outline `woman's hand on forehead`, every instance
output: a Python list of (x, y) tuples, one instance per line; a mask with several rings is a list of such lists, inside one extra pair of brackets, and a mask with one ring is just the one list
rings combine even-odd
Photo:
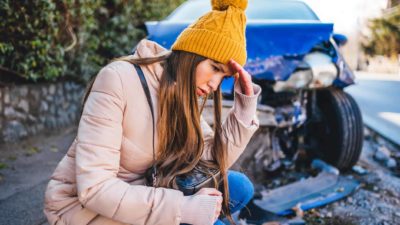
[(228, 64), (231, 68), (233, 72), (234, 74), (235, 72), (234, 78), (235, 76), (235, 82), (239, 82), (241, 89), (244, 95), (250, 96), (254, 95), (253, 85), (252, 82), (251, 75), (238, 63), (235, 60), (231, 59), (230, 59), (228, 63)]

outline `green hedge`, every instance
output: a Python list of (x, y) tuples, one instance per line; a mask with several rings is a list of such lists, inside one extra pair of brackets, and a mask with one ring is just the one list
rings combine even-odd
[(137, 0), (52, 0), (1, 0), (0, 5), (0, 29), (3, 33), (0, 37), (0, 63), (2, 71), (11, 71), (16, 76), (21, 76), (35, 81), (39, 79), (54, 80), (61, 76), (73, 76), (86, 81), (111, 59), (118, 56), (128, 54), (137, 42), (146, 36), (142, 26), (146, 20), (161, 20), (185, 0), (146, 0), (141, 1)]
[[(386, 13), (383, 17), (371, 19), (369, 22), (369, 27), (371, 34), (364, 37), (364, 43), (362, 43), (362, 47), (365, 53), (370, 56), (379, 55), (383, 55), (389, 57), (393, 59), (397, 59), (400, 52), (400, 6), (395, 7), (390, 13)], [(394, 2), (391, 4), (395, 4)]]

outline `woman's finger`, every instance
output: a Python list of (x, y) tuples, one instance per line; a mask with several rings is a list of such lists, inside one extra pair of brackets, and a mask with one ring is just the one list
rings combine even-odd
[(251, 80), (251, 77), (249, 73), (238, 63), (232, 59), (228, 62), (230, 62), (231, 67), (234, 71), (235, 72), (237, 73), (238, 78), (246, 79), (247, 80)]
[(238, 76), (238, 78), (249, 80), (250, 79), (251, 81), (251, 77), (249, 73), (238, 63), (232, 59), (229, 62), (231, 66), (231, 67), (233, 70), (233, 72), (236, 72), (235, 77)]
[(216, 189), (214, 188), (203, 188), (199, 190), (196, 194), (210, 195), (213, 196), (222, 196), (222, 193)]
[(238, 75), (235, 75), (235, 80), (239, 82), (241, 88), (243, 93), (248, 96), (250, 96), (254, 94), (252, 81), (251, 79), (251, 75), (238, 63), (232, 59), (229, 62), (231, 66), (232, 69), (237, 72)]
[(244, 69), (241, 65), (234, 60), (232, 59), (230, 59), (229, 62), (235, 73), (235, 70), (238, 74), (239, 72), (239, 76), (244, 74), (248, 72), (245, 70)]

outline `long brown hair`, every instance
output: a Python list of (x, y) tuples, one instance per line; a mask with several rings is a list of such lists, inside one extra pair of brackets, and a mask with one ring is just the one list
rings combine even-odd
[[(200, 123), (201, 112), (205, 102), (199, 106), (198, 98), (196, 94), (196, 81), (195, 72), (198, 64), (208, 58), (196, 54), (184, 51), (168, 51), (160, 55), (149, 58), (139, 58), (131, 56), (122, 57), (114, 60), (121, 60), (136, 64), (145, 65), (160, 62), (164, 69), (160, 82), (158, 106), (158, 115), (157, 126), (159, 142), (156, 148), (157, 186), (162, 187), (172, 188), (176, 185), (175, 180), (176, 176), (189, 172), (197, 165), (220, 169), (223, 180), (223, 213), (234, 225), (229, 209), (229, 195), (227, 178), (226, 147), (222, 141), (221, 112), (221, 93), (220, 88), (213, 92), (212, 96), (214, 103), (214, 135), (211, 147), (211, 155), (213, 160), (202, 160), (204, 145), (203, 135)], [(83, 100), (84, 104), (90, 92), (94, 79), (92, 79), (87, 88)]]

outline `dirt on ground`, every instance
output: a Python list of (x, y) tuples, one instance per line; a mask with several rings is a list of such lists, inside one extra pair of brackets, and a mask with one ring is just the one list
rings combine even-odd
[[(356, 165), (352, 170), (339, 174), (348, 178), (357, 180), (360, 184), (358, 188), (350, 195), (342, 199), (324, 206), (306, 211), (297, 210), (295, 214), (275, 220), (265, 221), (262, 225), (281, 224), (341, 225), (393, 225), (400, 224), (400, 152), (398, 147), (381, 138), (368, 129), (365, 129), (365, 138), (362, 153), (360, 159)], [(283, 169), (275, 173), (258, 171), (255, 175), (259, 181), (256, 185), (256, 194), (261, 195), (281, 186), (317, 175), (316, 171), (300, 169), (298, 166), (287, 169)], [(251, 225), (244, 219), (238, 223), (244, 225)], [(387, 154), (388, 160), (381, 156), (382, 154)]]

